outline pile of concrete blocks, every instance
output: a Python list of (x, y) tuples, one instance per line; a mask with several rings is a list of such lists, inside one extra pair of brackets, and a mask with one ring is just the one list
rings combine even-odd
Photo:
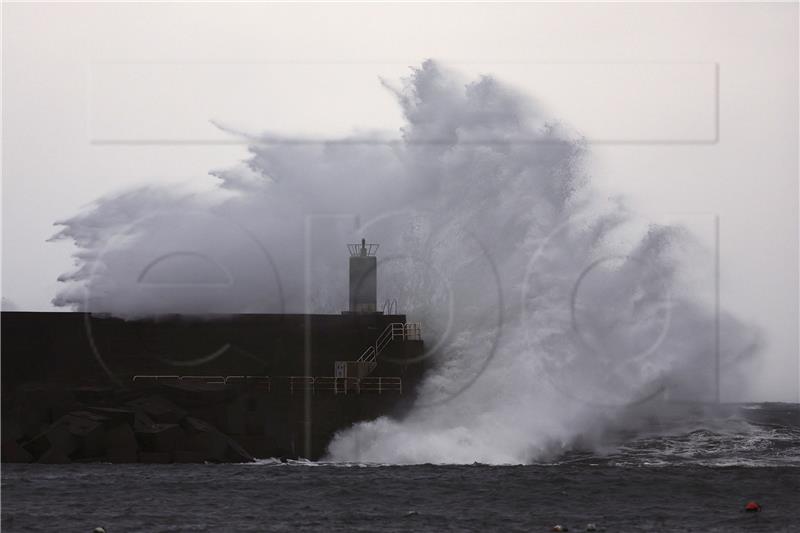
[(3, 441), (2, 462), (68, 463), (72, 462), (157, 463), (253, 462), (252, 456), (237, 443), (207, 422), (191, 416), (185, 410), (159, 395), (151, 395), (128, 400), (118, 407), (84, 406), (68, 412), (31, 438), (23, 437)]

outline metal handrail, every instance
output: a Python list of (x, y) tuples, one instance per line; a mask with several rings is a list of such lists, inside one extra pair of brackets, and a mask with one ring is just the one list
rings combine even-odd
[(157, 383), (162, 382), (168, 382), (173, 383), (177, 382), (215, 384), (233, 384), (237, 382), (256, 384), (264, 384), (269, 385), (272, 379), (268, 376), (254, 376), (234, 375), (230, 376), (196, 375), (186, 375), (182, 376), (174, 375), (135, 375), (132, 379), (133, 382), (140, 382), (145, 381)]
[(421, 324), (417, 322), (407, 323), (406, 322), (404, 334), (405, 340), (421, 340)]
[(395, 392), (402, 393), (402, 380), (398, 377), (367, 377), (361, 379), (359, 384), (360, 392), (378, 392), (378, 394), (382, 394), (384, 392)]
[[(322, 392), (331, 390), (334, 394), (363, 393), (376, 393), (393, 392), (402, 393), (402, 379), (398, 377), (363, 377), (365, 378), (323, 376), (319, 377), (309, 376), (288, 376), (289, 392), (301, 391)], [(268, 393), (272, 391), (271, 385), (272, 379), (268, 376), (247, 376), (243, 375), (221, 376), (188, 376), (166, 375), (133, 375), (133, 381), (148, 381), (157, 382), (161, 381), (178, 382), (182, 381), (195, 382), (202, 380), (206, 383), (230, 385), (243, 383), (265, 389)]]
[(261, 389), (265, 389), (269, 392), (271, 392), (271, 384), (272, 380), (270, 376), (236, 375), (235, 375), (225, 377), (225, 385), (244, 385), (250, 387)]
[(187, 376), (179, 376), (179, 382), (205, 383), (206, 384), (223, 384), (226, 382), (226, 378), (223, 376), (207, 376), (199, 375), (197, 376), (191, 375)]
[(388, 315), (397, 314), (398, 307), (398, 303), (396, 299), (386, 299), (383, 305), (383, 312)]
[(404, 323), (396, 322), (388, 324), (378, 337), (373, 345), (368, 346), (357, 361), (375, 361), (385, 347), (390, 343), (396, 339), (409, 340), (421, 340), (421, 326), (419, 322), (409, 323)]
[(352, 390), (360, 394), (359, 379), (354, 377), (326, 377), (318, 377), (314, 378), (314, 392), (321, 391), (332, 391), (336, 394), (347, 394), (348, 390)]
[(310, 376), (289, 376), (289, 388), (291, 393), (294, 393), (296, 387), (298, 390), (305, 391), (309, 390), (309, 386), (312, 393), (314, 390), (314, 377)]
[(133, 382), (148, 380), (149, 381), (160, 382), (158, 381), (171, 382), (176, 382), (180, 380), (181, 376), (173, 375), (135, 375), (132, 379)]
[(356, 361), (372, 361), (376, 358), (375, 350), (375, 346), (369, 345), (362, 354)]
[(380, 336), (376, 339), (375, 344), (375, 349), (376, 355), (390, 342), (396, 338), (396, 333), (398, 330), (402, 330), (402, 324), (398, 323), (390, 323), (385, 329)]

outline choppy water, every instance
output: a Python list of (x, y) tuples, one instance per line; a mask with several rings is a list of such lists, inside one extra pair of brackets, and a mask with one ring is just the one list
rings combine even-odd
[[(264, 461), (246, 465), (4, 465), (2, 484), (2, 531), (89, 531), (101, 524), (111, 533), (129, 531), (547, 531), (559, 523), (581, 532), (590, 521), (606, 531), (800, 531), (800, 428), (797, 406), (766, 407), (752, 406), (736, 419), (696, 422), (684, 431), (648, 432), (630, 436), (595, 452), (571, 451), (548, 463), (519, 466), (455, 465), (422, 465), (406, 466)], [(742, 510), (748, 500), (756, 500), (763, 505), (763, 512), (749, 515)]]

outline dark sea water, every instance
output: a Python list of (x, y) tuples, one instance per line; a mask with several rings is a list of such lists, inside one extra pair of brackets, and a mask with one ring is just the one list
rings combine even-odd
[[(368, 465), (265, 461), (243, 465), (121, 465), (99, 464), (46, 465), (2, 465), (2, 531), (90, 531), (101, 524), (109, 533), (138, 531), (549, 531), (557, 523), (582, 532), (589, 522), (606, 531), (754, 531), (800, 532), (800, 429), (797, 406), (783, 406), (752, 407), (727, 425), (713, 424), (660, 434), (649, 432), (631, 436), (600, 451), (569, 452), (546, 463), (512, 466), (464, 465)], [(742, 508), (751, 499), (764, 506), (761, 513), (745, 513)]]

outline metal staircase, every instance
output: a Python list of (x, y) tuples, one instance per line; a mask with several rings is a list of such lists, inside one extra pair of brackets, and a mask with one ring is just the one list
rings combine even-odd
[(377, 356), (392, 343), (396, 341), (421, 340), (421, 327), (419, 323), (389, 323), (374, 343), (367, 347), (355, 361), (335, 361), (335, 377), (340, 378), (352, 377), (365, 378), (377, 367)]
[(373, 345), (368, 346), (357, 360), (359, 362), (375, 362), (379, 354), (391, 343), (396, 340), (421, 340), (421, 327), (420, 323), (390, 323), (378, 337)]

